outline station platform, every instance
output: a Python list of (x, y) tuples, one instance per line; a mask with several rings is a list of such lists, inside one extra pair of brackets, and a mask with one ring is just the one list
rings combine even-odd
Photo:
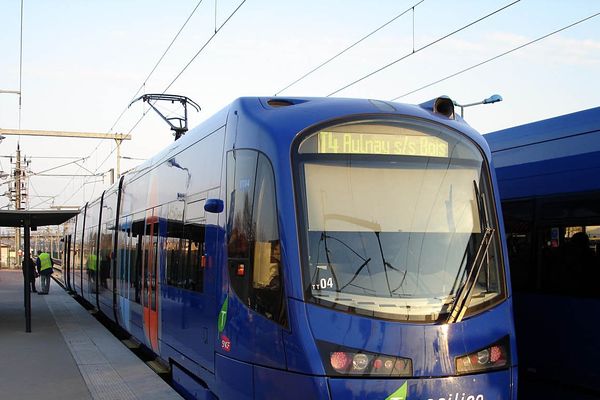
[[(52, 280), (49, 295), (31, 294), (32, 333), (25, 333), (24, 289), (23, 276), (20, 270), (0, 270), (0, 360), (2, 367), (0, 374), (0, 398), (17, 400), (22, 399), (41, 399), (45, 400), (80, 399), (122, 400), (137, 399), (182, 399), (182, 397), (97, 321), (61, 287)], [(39, 290), (39, 278), (36, 283)]]

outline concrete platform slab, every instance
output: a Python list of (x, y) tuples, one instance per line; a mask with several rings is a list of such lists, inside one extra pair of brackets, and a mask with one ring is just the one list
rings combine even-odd
[(40, 296), (32, 292), (32, 333), (25, 333), (25, 321), (23, 299), (23, 277), (21, 271), (11, 271), (1, 270), (0, 275), (0, 359), (4, 363), (0, 375), (0, 397), (18, 400), (39, 398), (47, 400), (71, 398), (76, 399), (126, 400), (133, 399), (182, 399), (179, 395), (97, 321), (59, 286), (52, 281), (50, 295)]

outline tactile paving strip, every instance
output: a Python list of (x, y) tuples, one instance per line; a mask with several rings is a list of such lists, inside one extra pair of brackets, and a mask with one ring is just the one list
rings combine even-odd
[(116, 399), (123, 400), (138, 400), (135, 395), (111, 366), (107, 364), (96, 364), (92, 365), (80, 365), (79, 367), (94, 399), (101, 400), (112, 400)]
[(74, 315), (69, 311), (68, 306), (59, 300), (53, 300), (48, 298), (47, 303), (64, 338), (78, 366), (92, 396), (96, 400), (137, 400), (137, 397), (105, 358), (92, 340), (76, 321)]

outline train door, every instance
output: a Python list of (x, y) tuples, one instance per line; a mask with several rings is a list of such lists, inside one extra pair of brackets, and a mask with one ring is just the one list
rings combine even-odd
[(71, 290), (71, 273), (70, 275), (71, 267), (71, 253), (72, 235), (66, 235), (65, 239), (63, 251), (63, 278), (65, 282), (67, 289)]
[(154, 215), (155, 209), (149, 209), (146, 214), (145, 233), (143, 238), (142, 283), (142, 299), (143, 313), (144, 331), (147, 343), (153, 350), (158, 353), (158, 330), (159, 326), (158, 311), (158, 284), (157, 280), (158, 274), (158, 251), (159, 245), (158, 241), (159, 237), (158, 215)]
[(119, 222), (118, 238), (117, 261), (118, 269), (116, 275), (118, 277), (117, 304), (118, 321), (127, 331), (131, 332), (130, 315), (130, 301), (135, 301), (134, 286), (134, 282), (131, 278), (137, 247), (137, 237), (132, 232), (132, 223), (133, 217), (130, 215), (121, 218)]

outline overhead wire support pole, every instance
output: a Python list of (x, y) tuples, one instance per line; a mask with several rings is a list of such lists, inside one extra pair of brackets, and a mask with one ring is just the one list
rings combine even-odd
[[(21, 161), (21, 157), (20, 146), (21, 145), (17, 144), (16, 157), (14, 177), (15, 181), (15, 210), (21, 210), (21, 184), (22, 178)], [(21, 240), (21, 227), (15, 227), (15, 245), (16, 267), (17, 269), (21, 264), (20, 246)]]
[(0, 89), (0, 94), (15, 94), (19, 95), (22, 93), (18, 90), (6, 90)]
[(131, 140), (131, 134), (111, 133), (99, 133), (83, 132), (61, 131), (32, 130), (10, 129), (4, 129), (0, 128), (0, 135), (36, 136), (55, 137), (87, 138), (98, 139), (114, 139), (117, 143), (117, 159), (116, 172), (118, 176), (120, 173), (120, 162), (119, 158), (120, 154), (120, 145), (123, 140)]
[(58, 137), (86, 138), (130, 140), (131, 140), (131, 135), (127, 134), (95, 133), (85, 132), (63, 131), (32, 130), (8, 129), (0, 128), (0, 134), (3, 135), (35, 136)]
[[(31, 250), (30, 247), (30, 217), (26, 216), (23, 221), (24, 229), (24, 255), (25, 287), (25, 305), (26, 327), (26, 333), (31, 333), (31, 278), (30, 255)], [(20, 230), (20, 226), (15, 229)]]

